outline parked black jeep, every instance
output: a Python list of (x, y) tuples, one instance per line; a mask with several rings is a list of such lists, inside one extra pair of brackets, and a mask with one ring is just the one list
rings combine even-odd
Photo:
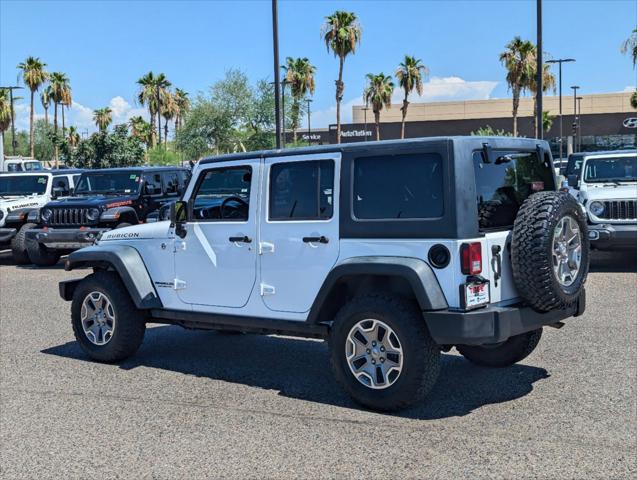
[(32, 263), (41, 266), (49, 266), (57, 263), (61, 255), (91, 244), (102, 232), (117, 228), (143, 223), (156, 216), (161, 206), (179, 198), (185, 189), (189, 179), (190, 173), (188, 169), (175, 167), (139, 167), (133, 168), (104, 169), (88, 171), (82, 174), (76, 185), (74, 196), (50, 202), (40, 209), (38, 225), (26, 233), (28, 254)]

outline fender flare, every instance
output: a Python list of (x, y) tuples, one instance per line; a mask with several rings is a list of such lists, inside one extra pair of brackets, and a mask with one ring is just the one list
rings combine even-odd
[(26, 207), (12, 210), (7, 213), (5, 221), (5, 225), (22, 225), (28, 222), (31, 212), (39, 212), (41, 207)]
[[(80, 267), (111, 268), (118, 273), (137, 308), (141, 309), (162, 308), (163, 306), (141, 256), (135, 248), (126, 245), (89, 246), (88, 247), (72, 252), (65, 263), (65, 269), (69, 271)], [(76, 287), (82, 279), (77, 279), (59, 283), (60, 296), (65, 300), (71, 300)]]
[(405, 279), (411, 287), (421, 310), (428, 311), (448, 309), (448, 305), (445, 296), (433, 271), (429, 264), (419, 258), (405, 257), (373, 256), (349, 258), (332, 269), (326, 278), (317, 295), (307, 319), (308, 323), (319, 323), (321, 310), (330, 293), (337, 283), (345, 277), (374, 275), (400, 277)]
[(133, 216), (136, 221), (132, 223), (138, 223), (138, 218), (136, 210), (132, 207), (128, 206), (123, 206), (119, 207), (116, 207), (105, 210), (100, 216), (100, 222), (104, 222), (113, 223), (118, 221), (122, 217), (129, 215)]

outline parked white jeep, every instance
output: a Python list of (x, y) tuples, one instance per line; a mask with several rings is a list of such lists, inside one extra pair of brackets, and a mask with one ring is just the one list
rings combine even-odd
[(593, 152), (574, 155), (569, 164), (571, 170), (568, 176), (569, 191), (581, 204), (587, 213), (590, 243), (592, 248), (602, 250), (637, 249), (637, 150), (625, 151)]
[(19, 264), (25, 264), (30, 263), (26, 247), (25, 232), (36, 226), (38, 219), (38, 213), (40, 208), (53, 199), (69, 195), (81, 173), (81, 170), (57, 170), (55, 171), (40, 171), (36, 173), (6, 173), (0, 174), (0, 249), (11, 247), (14, 260)]
[(335, 377), (358, 403), (380, 410), (398, 409), (420, 400), (432, 389), (439, 375), (441, 352), (456, 347), (470, 362), (500, 368), (525, 359), (537, 346), (544, 326), (562, 326), (562, 319), (582, 313), (585, 307), (584, 283), (588, 272), (588, 237), (585, 217), (571, 195), (557, 191), (548, 143), (528, 139), (461, 137), (363, 143), (228, 155), (199, 161), (182, 200), (171, 206), (170, 220), (105, 232), (96, 244), (70, 254), (65, 269), (91, 266), (94, 272), (85, 278), (60, 283), (60, 295), (71, 302), (72, 329), (81, 348), (94, 360), (114, 363), (133, 354), (142, 342), (146, 322), (176, 324), (188, 328), (270, 333), (328, 339)]

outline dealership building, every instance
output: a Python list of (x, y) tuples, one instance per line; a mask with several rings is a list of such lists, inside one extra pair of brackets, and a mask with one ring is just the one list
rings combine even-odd
[[(637, 147), (637, 111), (630, 106), (630, 92), (584, 95), (576, 103), (572, 96), (562, 96), (564, 154), (574, 151), (587, 151)], [(512, 99), (499, 99), (420, 103), (410, 103), (406, 120), (405, 138), (456, 135), (468, 135), (483, 127), (489, 126), (495, 131), (512, 132)], [(353, 106), (352, 123), (342, 125), (342, 142), (357, 142), (375, 139), (374, 115), (371, 108), (366, 110), (364, 105)], [(400, 139), (401, 123), (401, 104), (393, 104), (391, 108), (382, 110), (380, 117), (380, 139)], [(546, 95), (543, 99), (543, 109), (553, 117), (552, 127), (543, 135), (551, 144), (554, 155), (559, 153), (560, 124), (559, 119), (559, 97)], [(518, 130), (520, 136), (534, 137), (533, 99), (529, 97), (520, 98), (518, 114)], [(336, 124), (326, 129), (303, 130), (298, 132), (299, 138), (307, 140), (311, 134), (313, 144), (336, 143)]]

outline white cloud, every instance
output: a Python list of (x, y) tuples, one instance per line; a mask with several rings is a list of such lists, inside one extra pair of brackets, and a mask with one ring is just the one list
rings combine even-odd
[(623, 91), (624, 92), (631, 92), (631, 93), (637, 90), (637, 85), (632, 85), (634, 86), (626, 86)]
[[(415, 103), (443, 101), (480, 100), (489, 99), (498, 82), (494, 81), (467, 81), (459, 77), (432, 77), (429, 81), (425, 82), (422, 97), (416, 93), (409, 94), (409, 101)], [(328, 109), (312, 112), (312, 126), (323, 128), (336, 122), (336, 107), (332, 106)], [(341, 105), (341, 123), (347, 123), (352, 121), (352, 106), (361, 105), (365, 103), (361, 96), (347, 101)], [(402, 104), (403, 94), (402, 90), (396, 88), (392, 96), (392, 104)]]

